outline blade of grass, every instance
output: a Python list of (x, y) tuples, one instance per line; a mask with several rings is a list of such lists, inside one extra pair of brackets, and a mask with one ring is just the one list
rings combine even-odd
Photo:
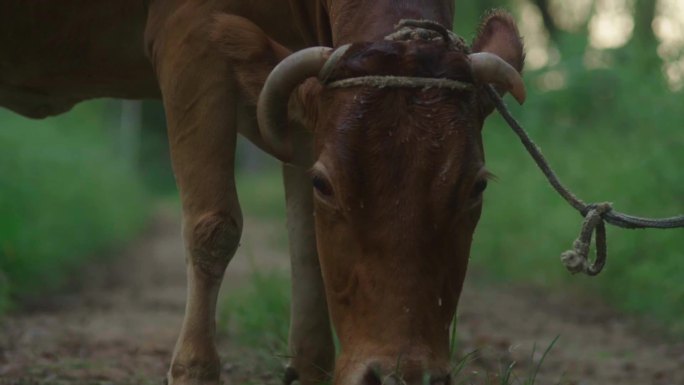
[[(560, 335), (557, 335), (549, 345), (544, 352), (542, 356), (537, 364), (532, 371), (530, 376), (525, 383), (525, 385), (531, 385), (535, 384), (536, 378), (543, 363), (550, 351), (559, 339)], [(536, 343), (534, 349), (533, 347), (532, 358), (534, 358), (535, 348), (536, 350)]]

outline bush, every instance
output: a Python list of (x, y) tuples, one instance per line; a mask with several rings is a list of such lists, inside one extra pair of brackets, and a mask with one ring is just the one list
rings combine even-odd
[(94, 258), (104, 250), (122, 244), (139, 232), (144, 225), (146, 217), (145, 194), (134, 172), (117, 159), (108, 145), (111, 141), (102, 129), (105, 104), (98, 103), (81, 106), (69, 114), (37, 123), (4, 111), (0, 112), (0, 310), (7, 309), (9, 302), (8, 298), (27, 295), (32, 296), (61, 287), (78, 266)]

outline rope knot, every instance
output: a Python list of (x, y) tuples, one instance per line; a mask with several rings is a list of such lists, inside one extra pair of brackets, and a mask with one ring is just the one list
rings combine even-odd
[(422, 40), (430, 41), (441, 40), (447, 44), (467, 54), (470, 53), (470, 48), (465, 40), (437, 22), (429, 20), (402, 19), (395, 26), (395, 31), (385, 37), (385, 40), (399, 41)]
[(567, 250), (561, 254), (560, 260), (566, 268), (570, 273), (575, 274), (582, 272), (586, 270), (586, 260), (581, 257), (575, 250)]
[[(579, 237), (573, 243), (573, 248), (562, 253), (560, 258), (567, 270), (573, 274), (582, 273), (592, 276), (598, 275), (602, 270), (605, 265), (607, 257), (607, 248), (604, 215), (612, 210), (612, 204), (608, 202), (587, 205), (585, 217)], [(596, 234), (596, 259), (593, 264), (589, 260), (589, 255), (591, 242), (594, 231)]]

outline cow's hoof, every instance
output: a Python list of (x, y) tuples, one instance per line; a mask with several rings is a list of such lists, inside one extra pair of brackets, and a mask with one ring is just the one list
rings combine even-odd
[(180, 378), (172, 379), (166, 378), (163, 382), (164, 385), (223, 385), (223, 383), (219, 380), (191, 379), (193, 378)]
[(288, 366), (285, 370), (283, 377), (283, 384), (286, 385), (292, 385), (295, 381), (299, 379), (299, 375), (297, 371), (294, 367)]
[(222, 385), (220, 378), (220, 372), (217, 371), (215, 365), (209, 365), (187, 366), (179, 364), (172, 364), (171, 371), (167, 374), (166, 385)]

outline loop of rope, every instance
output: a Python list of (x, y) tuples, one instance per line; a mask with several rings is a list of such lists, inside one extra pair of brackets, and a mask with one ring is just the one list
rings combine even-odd
[[(605, 265), (607, 257), (607, 250), (605, 226), (602, 215), (612, 210), (611, 204), (606, 202), (596, 205), (596, 207), (590, 210), (585, 217), (579, 237), (573, 243), (573, 249), (566, 251), (561, 254), (561, 260), (567, 270), (574, 274), (581, 272), (591, 276), (599, 275)], [(593, 264), (589, 262), (589, 254), (592, 236), (594, 232), (596, 233), (597, 257)]]

